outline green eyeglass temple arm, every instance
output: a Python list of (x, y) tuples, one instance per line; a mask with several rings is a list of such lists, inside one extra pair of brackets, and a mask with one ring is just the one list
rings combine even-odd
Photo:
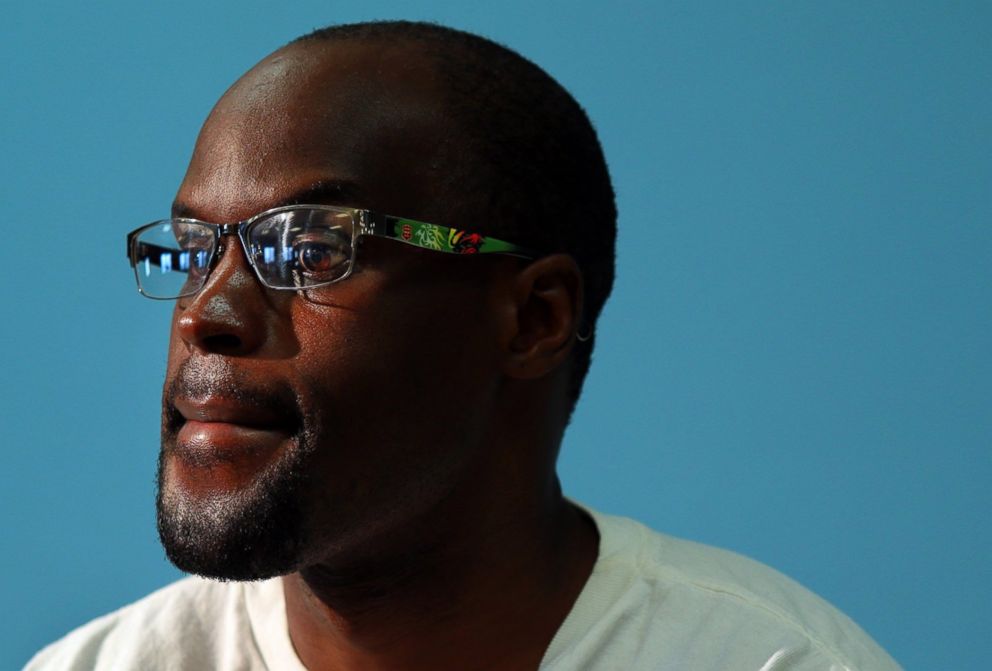
[(469, 231), (447, 227), (420, 221), (367, 211), (363, 212), (362, 225), (364, 234), (386, 237), (421, 248), (457, 254), (500, 253), (531, 259), (537, 258), (543, 254), (535, 250)]

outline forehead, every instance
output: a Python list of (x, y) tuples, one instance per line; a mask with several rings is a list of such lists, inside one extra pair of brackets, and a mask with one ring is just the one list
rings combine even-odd
[(231, 87), (211, 112), (197, 141), (193, 156), (177, 198), (195, 216), (216, 221), (235, 221), (278, 204), (284, 199), (317, 183), (345, 183), (361, 202), (347, 203), (415, 216), (426, 216), (424, 209), (435, 190), (437, 155), (445, 141), (443, 97), (434, 66), (412, 46), (375, 42), (344, 41), (290, 46), (266, 58)]

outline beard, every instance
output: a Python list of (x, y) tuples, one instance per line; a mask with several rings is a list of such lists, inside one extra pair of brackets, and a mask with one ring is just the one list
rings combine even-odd
[(300, 568), (307, 543), (304, 491), (309, 458), (313, 451), (309, 433), (299, 424), (292, 445), (245, 486), (232, 491), (197, 496), (168, 482), (167, 459), (173, 454), (208, 470), (211, 466), (211, 456), (192, 458), (178, 452), (176, 436), (184, 420), (171, 402), (178, 392), (191, 395), (219, 392), (249, 404), (268, 407), (295, 417), (300, 417), (290, 395), (266, 390), (249, 391), (242, 385), (226, 383), (218, 385), (203, 371), (181, 370), (166, 391), (164, 401), (162, 445), (158, 463), (156, 504), (158, 532), (168, 559), (182, 571), (220, 580), (259, 580), (292, 573)]

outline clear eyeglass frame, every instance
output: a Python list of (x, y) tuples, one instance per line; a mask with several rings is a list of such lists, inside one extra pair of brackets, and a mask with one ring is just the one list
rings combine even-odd
[(136, 229), (127, 235), (127, 255), (141, 294), (151, 299), (166, 300), (193, 296), (203, 288), (215, 263), (224, 252), (223, 237), (236, 235), (256, 277), (263, 286), (276, 290), (300, 291), (326, 286), (349, 278), (354, 268), (358, 240), (364, 236), (383, 237), (424, 249), (451, 254), (501, 254), (533, 259), (543, 255), (532, 249), (473, 232), (380, 213), (365, 209), (325, 205), (290, 205), (270, 209), (236, 223), (215, 224), (190, 218), (175, 218), (156, 221)]

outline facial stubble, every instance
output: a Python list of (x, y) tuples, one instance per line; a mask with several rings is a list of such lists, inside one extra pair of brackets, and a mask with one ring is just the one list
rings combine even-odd
[[(158, 467), (156, 505), (159, 536), (169, 560), (182, 571), (220, 580), (258, 580), (288, 574), (300, 568), (307, 545), (305, 482), (314, 443), (312, 432), (300, 425), (284, 451), (246, 485), (232, 490), (198, 494), (187, 491), (169, 475), (168, 460), (189, 458), (178, 453), (176, 439), (181, 420), (177, 418), (167, 394)], [(193, 467), (207, 474), (216, 464), (194, 462)]]

